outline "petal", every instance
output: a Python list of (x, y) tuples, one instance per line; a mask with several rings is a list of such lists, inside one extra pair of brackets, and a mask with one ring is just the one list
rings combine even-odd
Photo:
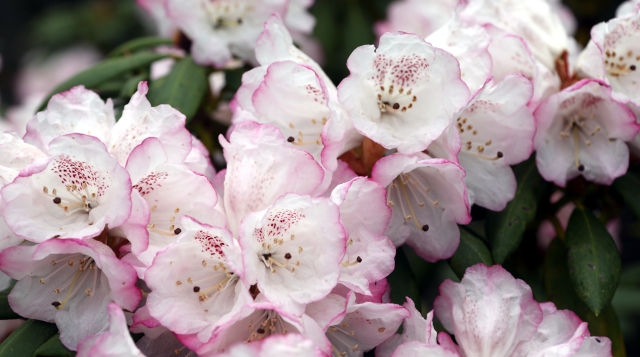
[(449, 350), (437, 345), (429, 345), (415, 341), (411, 341), (404, 344), (398, 347), (394, 352), (393, 357), (420, 357), (424, 356), (435, 357), (459, 357), (459, 354), (453, 351)]
[(136, 346), (130, 335), (123, 311), (117, 304), (112, 303), (107, 306), (109, 317), (109, 331), (100, 333), (90, 337), (80, 342), (76, 356), (81, 357), (109, 357), (113, 356), (132, 357), (145, 357)]

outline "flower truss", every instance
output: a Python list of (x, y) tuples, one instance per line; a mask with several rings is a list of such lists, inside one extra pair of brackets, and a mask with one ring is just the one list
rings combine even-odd
[[(612, 341), (605, 337), (591, 337), (587, 324), (570, 310), (558, 310), (552, 302), (535, 302), (531, 288), (498, 265), (470, 264), (461, 282), (444, 281), (432, 310), (424, 317), (409, 297), (402, 307), (391, 302), (388, 278), (394, 272), (397, 248), (406, 244), (424, 261), (449, 260), (460, 248), (462, 226), (472, 222), (472, 207), (501, 212), (516, 196), (520, 186), (511, 167), (527, 160), (536, 150), (535, 165), (543, 178), (562, 188), (578, 177), (607, 186), (628, 171), (630, 152), (640, 149), (640, 7), (635, 0), (621, 7), (617, 18), (594, 27), (589, 45), (580, 53), (569, 36), (576, 22), (556, 0), (437, 0), (428, 6), (417, 0), (399, 0), (390, 6), (387, 20), (376, 24), (378, 43), (355, 47), (346, 64), (349, 74), (337, 86), (314, 59), (312, 0), (138, 0), (139, 5), (155, 19), (160, 36), (174, 37), (182, 46), (164, 51), (218, 71), (243, 67), (241, 84), (228, 99), (229, 131), (217, 138), (196, 138), (180, 105), (154, 104), (154, 84), (142, 80), (126, 104), (79, 85), (52, 96), (47, 105), (27, 122), (24, 136), (5, 131), (0, 137), (0, 272), (16, 282), (7, 299), (12, 310), (23, 317), (57, 324), (63, 345), (81, 356), (306, 356), (361, 357), (370, 350), (377, 356), (461, 356), (472, 357), (611, 356)], [(218, 146), (221, 152), (219, 171), (214, 170), (207, 147)], [(213, 97), (220, 95), (221, 71), (212, 74)], [(436, 332), (432, 323), (436, 317), (447, 331)], [(136, 342), (130, 333), (143, 335)]]

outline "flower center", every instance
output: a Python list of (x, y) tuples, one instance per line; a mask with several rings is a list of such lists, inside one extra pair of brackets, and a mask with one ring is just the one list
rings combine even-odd
[(412, 89), (405, 90), (402, 86), (397, 91), (393, 84), (386, 87), (383, 85), (380, 86), (377, 96), (377, 102), (382, 114), (386, 114), (393, 115), (397, 113), (403, 113), (413, 108), (413, 103), (417, 101), (417, 96), (412, 94)]
[[(180, 212), (180, 208), (175, 208), (172, 214), (167, 221), (166, 215), (153, 214), (157, 209), (157, 205), (155, 205), (150, 208), (151, 213), (150, 222), (147, 226), (147, 230), (151, 233), (159, 234), (165, 236), (172, 237), (181, 234), (182, 229), (175, 226), (176, 216), (174, 216)], [(168, 227), (164, 230), (163, 227)]]
[(205, 4), (204, 9), (208, 16), (211, 24), (214, 30), (221, 30), (238, 28), (244, 23), (247, 16), (254, 10), (253, 6), (233, 1), (210, 1)]
[(288, 331), (286, 323), (277, 312), (270, 310), (263, 310), (262, 314), (260, 314), (258, 318), (254, 320), (249, 324), (248, 329), (251, 331), (246, 343), (260, 340), (267, 337), (278, 334), (286, 334)]
[[(584, 165), (580, 163), (579, 152), (581, 144), (588, 148), (591, 144), (591, 140), (598, 135), (608, 136), (597, 123), (589, 123), (589, 121), (593, 121), (594, 113), (590, 113), (587, 117), (582, 111), (578, 111), (578, 113), (567, 117), (563, 118), (563, 127), (559, 134), (561, 139), (565, 139), (572, 140), (574, 148), (574, 163), (577, 169), (581, 172), (585, 170)], [(608, 138), (609, 141), (615, 141), (615, 138)]]
[[(55, 188), (50, 190), (47, 186), (43, 186), (43, 193), (53, 198), (52, 200), (54, 204), (62, 209), (67, 216), (76, 213), (89, 213), (94, 208), (98, 206), (98, 194), (96, 188), (88, 186), (86, 182), (84, 182), (79, 186), (75, 184), (65, 185), (65, 189), (60, 192)], [(91, 226), (93, 223), (89, 223)]]
[[(436, 207), (440, 204), (438, 200), (432, 197), (434, 193), (431, 188), (427, 186), (415, 175), (408, 173), (401, 173), (387, 188), (387, 203), (392, 209), (397, 210), (396, 201), (399, 201), (400, 209), (405, 222), (412, 221), (416, 228), (425, 232), (429, 230), (429, 225), (424, 222), (419, 222), (417, 214), (421, 214), (422, 217), (429, 215), (431, 211), (426, 207), (429, 205)], [(422, 214), (419, 210), (422, 210), (427, 213)]]
[(459, 117), (456, 122), (456, 127), (460, 135), (461, 140), (463, 144), (462, 147), (465, 151), (461, 151), (484, 160), (493, 161), (501, 159), (504, 155), (501, 151), (497, 151), (496, 156), (488, 156), (484, 154), (486, 148), (492, 144), (492, 140), (480, 141), (476, 140), (478, 133), (478, 128), (474, 127), (469, 121), (469, 118)]
[(293, 122), (289, 122), (289, 127), (294, 134), (287, 138), (287, 142), (297, 146), (318, 145), (322, 145), (322, 134), (323, 126), (327, 123), (328, 119), (324, 117), (320, 120), (312, 118), (310, 121), (311, 127), (303, 124), (304, 128), (298, 129), (296, 134), (296, 127)]
[(640, 53), (633, 54), (635, 53), (631, 50), (629, 50), (625, 53), (616, 53), (616, 51), (611, 50), (607, 50), (605, 53), (605, 58), (604, 62), (606, 71), (608, 76), (614, 77), (618, 77), (626, 75), (633, 72), (637, 70), (637, 67), (640, 62)]
[[(83, 286), (88, 277), (93, 276), (91, 288), (85, 287), (84, 292), (88, 297), (93, 296), (98, 282), (99, 269), (95, 264), (93, 258), (82, 254), (74, 254), (72, 255), (63, 256), (51, 262), (52, 267), (57, 267), (48, 275), (39, 279), (39, 282), (44, 285), (53, 280), (57, 282), (63, 282), (63, 284), (54, 288), (53, 290), (55, 294), (61, 294), (66, 291), (62, 300), (57, 300), (51, 303), (58, 310), (63, 309), (69, 301)], [(67, 278), (59, 278), (58, 275), (63, 275)]]
[(339, 325), (330, 326), (326, 333), (326, 335), (330, 342), (332, 346), (332, 357), (343, 357), (348, 354), (346, 350), (356, 351), (359, 349), (359, 345), (357, 343), (353, 344), (348, 341), (353, 339), (355, 335), (355, 331), (348, 329), (350, 325), (346, 322), (344, 322)]

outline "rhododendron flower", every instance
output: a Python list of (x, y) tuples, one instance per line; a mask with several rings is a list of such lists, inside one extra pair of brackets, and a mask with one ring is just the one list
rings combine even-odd
[(401, 0), (391, 3), (388, 7), (386, 21), (379, 22), (375, 24), (375, 30), (377, 37), (381, 37), (384, 33), (389, 32), (402, 31), (415, 34), (424, 38), (430, 35), (443, 26), (449, 19), (453, 17), (455, 8), (459, 0), (443, 0), (431, 1), (427, 3), (419, 0)]
[(219, 68), (224, 67), (234, 55), (245, 60), (254, 61), (253, 49), (264, 22), (273, 12), (285, 16), (287, 9), (287, 0), (278, 0), (267, 2), (256, 0), (228, 1), (224, 0), (216, 1), (194, 0), (166, 0), (166, 13), (176, 26), (186, 34), (193, 42), (191, 51), (195, 61), (203, 65), (212, 65)]
[(341, 264), (358, 264), (362, 258), (354, 257), (354, 262), (342, 262), (345, 252), (347, 238), (345, 230), (340, 221), (340, 212), (337, 206), (326, 198), (311, 198), (290, 193), (277, 200), (265, 211), (248, 214), (243, 220), (238, 233), (238, 239), (243, 255), (244, 280), (248, 286), (255, 284), (266, 299), (283, 311), (300, 316), (304, 311), (305, 304), (322, 299), (329, 294), (338, 281)]
[(129, 333), (124, 314), (120, 306), (111, 302), (107, 307), (109, 315), (109, 330), (86, 338), (79, 343), (76, 355), (78, 357), (145, 357), (136, 346)]
[(410, 316), (405, 319), (402, 324), (403, 331), (402, 334), (394, 334), (375, 349), (376, 357), (390, 357), (399, 346), (410, 341), (415, 341), (429, 345), (437, 345), (437, 333), (433, 326), (433, 310), (428, 313), (426, 319), (422, 317), (421, 313), (417, 310), (413, 301), (407, 297), (403, 307), (409, 311)]
[(185, 116), (168, 105), (152, 107), (146, 96), (148, 88), (147, 82), (140, 82), (137, 91), (123, 110), (122, 116), (116, 124), (111, 99), (103, 102), (97, 94), (80, 86), (75, 87), (68, 91), (53, 96), (45, 111), (38, 113), (28, 124), (24, 140), (47, 152), (50, 141), (59, 136), (71, 133), (78, 133), (95, 136), (105, 144), (109, 152), (116, 157), (120, 165), (124, 166), (131, 151), (148, 137), (156, 137), (163, 143), (171, 163), (182, 163), (187, 157), (192, 149), (190, 132), (185, 128)]
[(375, 164), (371, 178), (376, 182), (387, 187), (387, 203), (392, 209), (393, 215), (386, 234), (395, 245), (399, 246), (406, 242), (424, 259), (432, 262), (451, 257), (459, 245), (459, 230), (456, 224), (466, 224), (471, 220), (467, 190), (464, 182), (465, 172), (458, 164), (442, 159), (433, 159), (426, 155), (421, 153), (411, 156), (396, 154), (384, 157)]
[(131, 212), (131, 182), (128, 174), (107, 151), (104, 145), (94, 137), (78, 134), (69, 134), (55, 139), (48, 144), (48, 152), (53, 157), (38, 160), (23, 170), (15, 181), (2, 189), (2, 197), (5, 202), (4, 217), (9, 226), (16, 235), (34, 242), (41, 242), (51, 238), (90, 238), (99, 235), (107, 226), (116, 227), (122, 224), (128, 219)]
[(547, 0), (518, 1), (514, 0), (468, 0), (467, 4), (460, 12), (461, 20), (480, 25), (491, 24), (522, 37), (527, 43), (535, 57), (549, 69), (555, 69), (555, 61), (568, 46), (567, 34), (557, 13)]
[(9, 302), (12, 309), (22, 316), (56, 323), (60, 331), (60, 338), (64, 345), (71, 349), (75, 350), (78, 343), (87, 336), (100, 332), (108, 326), (107, 309), (108, 302), (114, 302), (123, 308), (134, 311), (141, 298), (140, 290), (136, 287), (137, 277), (135, 271), (130, 265), (119, 260), (111, 248), (97, 240), (59, 239), (51, 239), (40, 244), (28, 246), (24, 245), (12, 247), (0, 252), (0, 269), (18, 282), (9, 295)]
[(616, 18), (618, 18), (636, 14), (640, 8), (640, 1), (636, 0), (629, 0), (621, 3), (616, 10)]
[(454, 124), (455, 130), (445, 130), (443, 139), (453, 143), (449, 146), (458, 146), (458, 160), (466, 172), (465, 180), (472, 203), (497, 211), (502, 210), (515, 195), (517, 183), (510, 166), (526, 160), (533, 150), (533, 139), (535, 132), (535, 120), (527, 105), (533, 93), (533, 89), (529, 80), (519, 75), (509, 75), (499, 82), (490, 80), (476, 93), (470, 102), (459, 114)]
[(298, 334), (287, 334), (279, 336), (273, 336), (255, 343), (247, 344), (238, 344), (233, 346), (228, 352), (218, 355), (220, 357), (260, 357), (283, 356), (310, 357), (321, 357), (326, 356), (315, 346), (312, 341)]
[(373, 45), (361, 46), (352, 53), (347, 64), (351, 73), (339, 86), (338, 92), (340, 101), (348, 111), (357, 130), (379, 144), (388, 149), (396, 148), (399, 152), (409, 154), (423, 150), (444, 131), (453, 116), (469, 99), (469, 90), (460, 77), (460, 71), (458, 63), (452, 55), (427, 43), (419, 36), (402, 33), (387, 33), (381, 37), (379, 46), (376, 50)]
[(235, 260), (235, 244), (230, 233), (224, 229), (202, 224), (188, 217), (184, 217), (179, 223), (184, 230), (176, 242), (157, 254), (153, 264), (145, 273), (145, 281), (152, 291), (147, 298), (147, 305), (151, 316), (178, 334), (194, 334), (201, 343), (207, 342), (218, 328), (243, 317), (243, 306), (251, 302), (248, 288), (240, 282), (239, 270), (234, 268), (230, 258)]
[(20, 170), (28, 166), (38, 159), (42, 159), (47, 156), (34, 146), (26, 143), (14, 133), (6, 132), (0, 133), (0, 151), (5, 154), (0, 157), (0, 188), (12, 182), (19, 174)]
[(611, 98), (611, 88), (601, 81), (587, 79), (579, 82), (557, 94), (551, 96), (541, 103), (535, 113), (537, 128), (534, 144), (537, 151), (537, 164), (542, 177), (563, 187), (568, 180), (582, 174), (588, 180), (607, 185), (627, 171), (629, 153), (625, 141), (632, 140), (640, 129), (632, 112), (624, 105)]
[(363, 294), (370, 295), (369, 285), (387, 276), (392, 272), (394, 265), (395, 246), (384, 234), (391, 216), (391, 210), (387, 204), (385, 189), (376, 183), (365, 178), (356, 178), (348, 182), (340, 185), (334, 189), (331, 195), (331, 199), (340, 209), (340, 219), (347, 231), (348, 236), (346, 252), (341, 266), (339, 282), (345, 285), (354, 291)]

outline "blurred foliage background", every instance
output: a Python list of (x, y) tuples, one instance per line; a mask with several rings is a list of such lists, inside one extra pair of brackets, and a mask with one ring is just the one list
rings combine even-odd
[[(132, 0), (1, 0), (0, 5), (0, 52), (3, 64), (0, 73), (0, 110), (16, 102), (14, 90), (18, 71), (28, 57), (35, 49), (45, 54), (51, 54), (76, 44), (91, 44), (105, 55), (125, 41), (153, 33), (153, 25)], [(311, 11), (318, 21), (314, 33), (324, 49), (324, 69), (336, 84), (347, 75), (346, 61), (353, 49), (360, 45), (374, 43), (373, 24), (385, 17), (387, 7), (391, 0), (317, 0)], [(620, 207), (622, 233), (621, 231), (623, 273), (621, 282), (613, 302), (625, 339), (628, 356), (640, 356), (640, 294), (640, 222), (628, 208)], [(427, 263), (417, 258), (410, 248), (403, 247), (395, 271), (389, 278), (402, 280), (404, 276), (411, 276), (417, 283), (417, 289), (407, 286), (392, 292), (394, 300), (403, 301), (406, 294), (421, 302), (423, 313), (431, 309), (433, 300), (438, 294), (437, 288), (445, 278), (458, 279), (448, 262)], [(535, 235), (540, 219), (536, 219), (536, 225), (528, 229), (517, 251), (508, 258), (504, 265), (513, 275), (524, 280), (532, 287), (536, 300), (546, 301), (543, 273), (545, 253), (538, 248)], [(577, 18), (579, 26), (575, 36), (583, 46), (588, 42), (591, 26), (613, 17), (621, 0), (565, 0)], [(474, 221), (465, 229), (464, 234), (472, 234), (483, 240), (486, 210), (473, 208)], [(227, 94), (239, 86), (241, 71), (227, 73)], [(200, 129), (198, 135), (210, 137), (213, 141), (217, 134)], [(544, 217), (549, 205), (540, 205), (538, 214)], [(636, 160), (629, 169), (640, 173), (640, 165)], [(616, 195), (606, 190), (602, 196)]]

